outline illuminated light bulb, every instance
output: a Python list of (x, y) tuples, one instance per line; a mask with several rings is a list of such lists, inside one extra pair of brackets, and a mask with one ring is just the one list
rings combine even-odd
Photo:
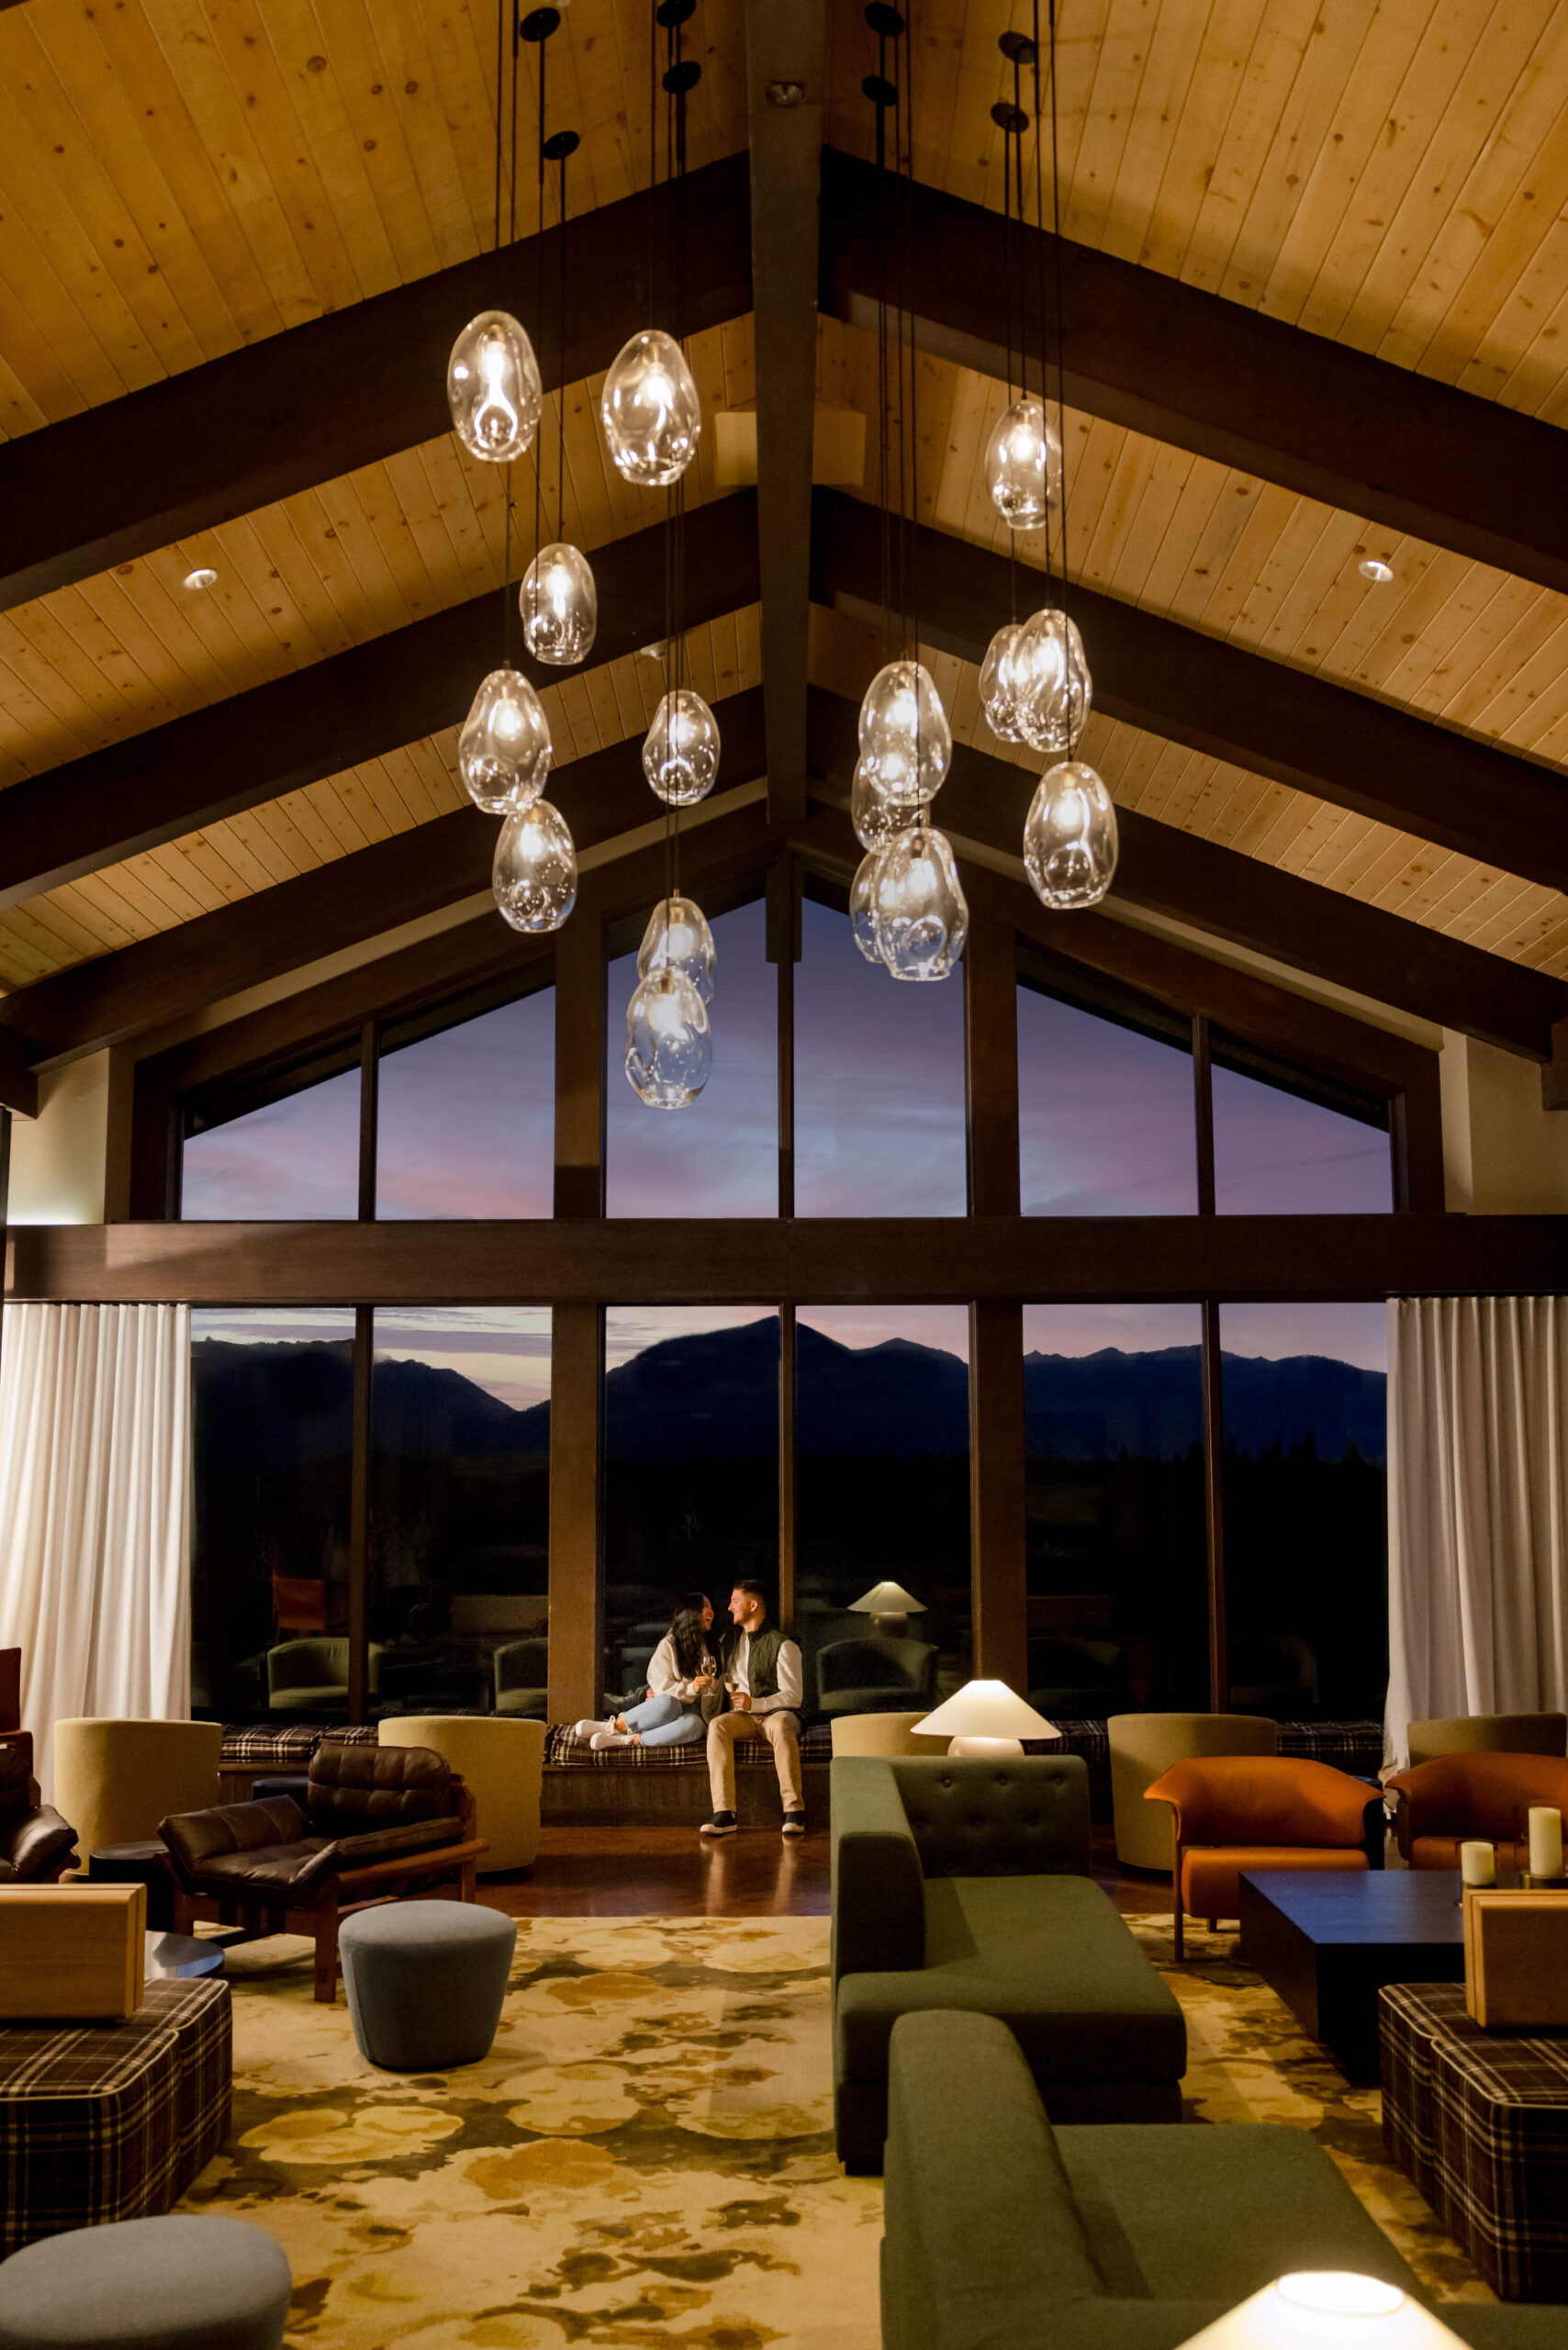
[(863, 699), (859, 720), (859, 741), (862, 753), (882, 757), (894, 751), (904, 752), (914, 764), (916, 800), (929, 800), (940, 788), (951, 765), (952, 733), (937, 689), (924, 664), (900, 659), (885, 666), (874, 677)]
[(530, 565), (520, 588), (519, 599), (525, 644), (532, 656), (544, 665), (563, 666), (583, 662), (594, 643), (598, 617), (597, 589), (590, 565), (579, 550), (566, 543), (555, 543), (540, 551)]
[(862, 956), (871, 964), (881, 967), (882, 959), (876, 931), (876, 889), (881, 860), (881, 850), (873, 848), (863, 859), (856, 873), (850, 890), (849, 910), (852, 935)]
[(624, 1068), (633, 1089), (648, 1107), (678, 1110), (690, 1105), (702, 1091), (711, 1069), (711, 1034), (706, 1010), (695, 985), (679, 970), (665, 968), (640, 979), (628, 1007)]
[(1055, 765), (1042, 776), (1025, 822), (1023, 856), (1030, 881), (1042, 903), (1055, 910), (1076, 910), (1096, 905), (1109, 891), (1117, 863), (1118, 837), (1114, 806), (1107, 788), (1093, 767), (1076, 760)]
[(894, 835), (917, 821), (923, 805), (913, 757), (906, 748), (896, 747), (882, 754), (862, 754), (854, 772), (850, 808), (853, 827), (863, 849), (884, 847)]
[(511, 927), (532, 934), (559, 930), (573, 911), (577, 889), (577, 861), (571, 834), (562, 815), (551, 803), (537, 798), (527, 807), (509, 814), (501, 829), (493, 861), (493, 889), (500, 912)]
[(458, 740), (459, 776), (475, 804), (487, 813), (503, 815), (526, 807), (541, 794), (552, 765), (553, 750), (547, 721), (534, 688), (520, 672), (507, 667), (491, 672), (479, 687)]
[(969, 911), (949, 844), (940, 830), (918, 823), (902, 832), (881, 852), (873, 887), (874, 919), (880, 958), (895, 979), (913, 981), (945, 980), (956, 967), (967, 938)]
[(680, 688), (662, 697), (642, 749), (644, 771), (654, 792), (668, 805), (689, 806), (706, 797), (717, 778), (721, 751), (720, 729), (705, 699), (691, 688)]
[(1394, 579), (1393, 568), (1383, 559), (1375, 557), (1367, 557), (1359, 563), (1358, 569), (1361, 576), (1373, 584), (1388, 584)]
[(473, 319), (454, 343), (448, 364), (447, 391), (454, 429), (471, 455), (490, 463), (509, 463), (526, 453), (532, 444), (542, 408), (542, 386), (536, 357), (530, 338), (520, 323), (506, 312), (492, 309)]
[(1092, 703), (1092, 684), (1077, 626), (1065, 613), (1052, 608), (1036, 612), (1025, 625), (1012, 658), (1015, 686), (1014, 707), (1023, 739), (1037, 750), (1055, 755), (1070, 752), (1082, 729)]
[(985, 473), (991, 498), (999, 514), (1015, 532), (1038, 528), (1046, 521), (1051, 504), (1060, 496), (1061, 452), (1058, 432), (1047, 420), (1041, 400), (1027, 394), (1005, 410), (992, 432), (985, 453)]
[(1021, 623), (1005, 623), (992, 637), (980, 670), (980, 693), (988, 726), (998, 739), (1011, 743), (1025, 742), (1019, 710), (1021, 679), (1016, 658), (1024, 632)]
[(677, 970), (689, 980), (705, 1005), (712, 1001), (716, 970), (716, 950), (710, 924), (695, 902), (678, 894), (658, 901), (650, 916), (638, 956), (638, 976), (644, 979), (656, 970)]
[(1413, 2300), (1398, 2287), (1376, 2277), (1347, 2272), (1324, 2271), (1285, 2275), (1230, 2310), (1191, 2338), (1184, 2350), (1460, 2350), (1460, 2338), (1432, 2311)]
[(633, 336), (622, 349), (606, 376), (599, 410), (607, 444), (618, 471), (628, 481), (645, 487), (667, 487), (678, 480), (695, 455), (701, 431), (700, 403), (694, 380), (680, 345), (662, 330), (648, 330)]
[(197, 593), (206, 591), (218, 584), (218, 576), (217, 570), (208, 566), (199, 566), (187, 573), (182, 583), (185, 592)]

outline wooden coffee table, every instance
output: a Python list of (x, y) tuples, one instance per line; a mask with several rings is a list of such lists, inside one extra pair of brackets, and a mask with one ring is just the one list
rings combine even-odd
[(1464, 1970), (1459, 1873), (1372, 1869), (1359, 1872), (1278, 1871), (1243, 1872), (1240, 1878), (1240, 1956), (1285, 2000), (1309, 2036), (1327, 2047), (1354, 2081), (1375, 2082), (1378, 2077), (1378, 1993), (1385, 1984), (1462, 1982)]

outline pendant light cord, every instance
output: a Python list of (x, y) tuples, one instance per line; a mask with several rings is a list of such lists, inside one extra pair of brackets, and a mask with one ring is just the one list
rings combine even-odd
[[(508, 149), (509, 242), (516, 243), (516, 156), (519, 93), (520, 0), (498, 0), (497, 196), (497, 244), (499, 249), (501, 172), (503, 136)], [(510, 552), (514, 495), (515, 459), (506, 464), (503, 496), (502, 603), (502, 667), (512, 667), (512, 599), (510, 593)], [(506, 120), (504, 58), (505, 30), (509, 17), (512, 34), (510, 81), (510, 120)]]
[(558, 269), (557, 308), (558, 329), (557, 396), (558, 399), (556, 541), (564, 541), (565, 416), (566, 401), (566, 312), (567, 294), (566, 242), (567, 239), (566, 181), (567, 154), (564, 151), (559, 158), (558, 196)]

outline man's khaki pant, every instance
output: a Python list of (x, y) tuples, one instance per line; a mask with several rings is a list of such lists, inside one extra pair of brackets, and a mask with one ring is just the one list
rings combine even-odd
[(735, 1744), (743, 1739), (766, 1738), (772, 1751), (784, 1808), (803, 1808), (800, 1767), (798, 1718), (792, 1712), (776, 1711), (765, 1715), (728, 1712), (714, 1718), (708, 1726), (706, 1752), (710, 1772), (712, 1807), (715, 1812), (735, 1810)]

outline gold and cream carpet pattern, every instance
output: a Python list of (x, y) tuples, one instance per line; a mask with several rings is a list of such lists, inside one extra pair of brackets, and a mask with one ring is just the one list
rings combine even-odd
[[(876, 2350), (880, 2181), (846, 2178), (832, 2151), (827, 1919), (654, 1918), (524, 1919), (497, 2044), (485, 2063), (444, 2076), (388, 2076), (359, 2058), (342, 1997), (332, 2009), (313, 2002), (308, 1944), (281, 1939), (233, 1952), (236, 2093), (230, 2147), (202, 2174), (184, 2206), (256, 2221), (279, 2238), (296, 2274), (290, 2350)], [(1130, 1920), (1183, 2002), (1190, 2032), (1189, 2110), (1194, 2121), (1285, 2121), (1312, 2131), (1433, 2290), (1490, 2297), (1406, 2180), (1383, 2161), (1376, 2091), (1351, 2091), (1272, 1995), (1230, 1960), (1228, 1938), (1193, 1935), (1189, 1964), (1170, 1968), (1168, 1919)]]

